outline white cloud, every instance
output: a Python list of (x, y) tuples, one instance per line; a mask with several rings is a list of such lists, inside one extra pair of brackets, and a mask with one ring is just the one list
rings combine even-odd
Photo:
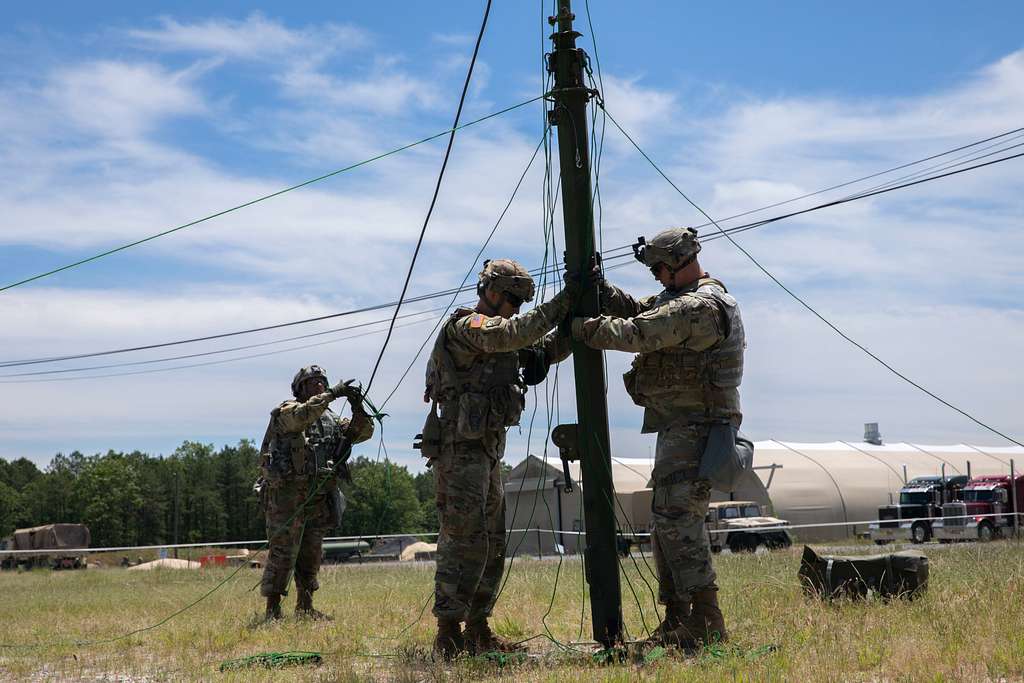
[(134, 29), (127, 35), (143, 47), (162, 51), (194, 53), (236, 60), (261, 62), (280, 86), (285, 96), (315, 103), (318, 109), (335, 109), (393, 114), (405, 107), (431, 107), (439, 101), (431, 80), (414, 77), (400, 68), (400, 59), (379, 57), (373, 61), (368, 73), (341, 77), (336, 74), (348, 64), (331, 61), (365, 51), (372, 43), (370, 35), (364, 30), (351, 25), (329, 24), (295, 29), (256, 13), (243, 20), (212, 19), (194, 23), (182, 23), (170, 17), (161, 18), (159, 29)]
[(348, 111), (370, 111), (382, 114), (395, 114), (410, 106), (428, 108), (440, 103), (440, 98), (433, 84), (389, 67), (379, 67), (367, 77), (357, 79), (339, 78), (307, 64), (298, 64), (278, 78), (285, 94), (291, 97), (319, 101), (321, 106), (328, 105)]
[(369, 35), (359, 27), (331, 23), (321, 26), (291, 29), (258, 13), (253, 13), (243, 20), (213, 19), (189, 24), (180, 22), (171, 17), (161, 17), (158, 29), (135, 29), (128, 31), (128, 36), (145, 48), (167, 51), (205, 53), (245, 60), (267, 61), (285, 58), (307, 59), (320, 58), (334, 51), (348, 51), (365, 48), (370, 44)]
[(447, 33), (435, 33), (430, 37), (433, 41), (442, 45), (460, 47), (474, 45), (475, 37), (469, 34)]
[(194, 88), (192, 82), (197, 74), (195, 69), (172, 72), (158, 64), (99, 61), (86, 63), (58, 70), (52, 74), (45, 91), (46, 98), (83, 129), (106, 137), (121, 138), (132, 138), (148, 132), (158, 122), (177, 116), (202, 113), (205, 109), (203, 98)]
[[(329, 54), (313, 49), (318, 35), (338, 27), (296, 29), (257, 14), (240, 21), (212, 20), (186, 24), (169, 18), (129, 36), (152, 49), (145, 61), (90, 61), (53, 70), (45, 86), (0, 93), (0, 121), (11, 124), (2, 144), (0, 241), (8, 245), (47, 247), (62, 262), (69, 249), (89, 250), (130, 240), (278, 189), (296, 180), (279, 167), (226, 168), (213, 152), (190, 151), (159, 138), (160, 127), (191, 116), (222, 117), (197, 83), (218, 60), (259, 62), (265, 79), (280, 86), (284, 101), (231, 112), (226, 141), (257, 152), (281, 151), (319, 170), (364, 158), (436, 129), (422, 114), (440, 106), (439, 85), (425, 67), (388, 59), (351, 64), (344, 49)], [(1018, 299), (1024, 280), (1019, 265), (1024, 239), (1015, 229), (1024, 210), (1018, 188), (1024, 176), (1013, 163), (742, 234), (737, 238), (770, 268), (842, 327), (916, 378), (1015, 434), (1024, 430), (1014, 408), (1020, 375), (1011, 361), (1024, 328)], [(0, 316), (9, 330), (5, 358), (128, 345), (305, 317), (396, 298), (436, 178), (443, 140), (148, 244), (144, 255), (162, 257), (188, 272), (195, 265), (222, 269), (220, 279), (173, 291), (74, 290), (36, 286), (0, 294)], [(1024, 53), (1015, 53), (961, 83), (922, 97), (860, 101), (850, 98), (742, 98), (694, 124), (680, 107), (681, 93), (651, 87), (642, 79), (605, 74), (609, 109), (688, 193), (717, 217), (795, 196), (1018, 125), (1024, 90)], [(44, 458), (59, 448), (133, 448), (151, 442), (168, 451), (186, 438), (259, 437), (268, 409), (283, 397), (294, 368), (315, 360), (339, 375), (366, 377), (382, 337), (371, 336), (316, 349), (180, 372), (62, 384), (0, 385), (0, 400), (13, 409), (2, 418), (2, 457), (28, 452)], [(857, 438), (864, 421), (879, 420), (888, 439), (995, 441), (993, 437), (915, 393), (849, 348), (772, 285), (725, 241), (708, 242), (701, 261), (741, 298), (751, 343), (743, 398), (751, 435), (798, 440)], [(460, 134), (410, 291), (422, 293), (456, 285), (504, 203), (539, 137), (497, 120)], [(609, 129), (602, 175), (605, 245), (617, 246), (670, 225), (703, 221)], [(485, 257), (511, 254), (533, 267), (541, 261), (538, 165)], [(422, 358), (391, 405), (387, 435), (393, 455), (418, 463), (408, 444), (421, 425)], [(620, 387), (628, 354), (608, 355), (614, 439), (619, 452), (646, 453), (651, 439), (637, 435), (641, 416)], [(397, 331), (377, 383), (389, 391), (430, 326)], [(610, 277), (640, 294), (655, 289), (647, 271), (632, 263)], [(202, 60), (181, 71), (162, 64), (163, 52), (184, 53)], [(573, 414), (568, 365), (562, 369), (562, 416)], [(510, 461), (525, 453), (526, 424), (510, 441)], [(140, 251), (112, 257), (130, 272)], [(59, 429), (49, 429), (56, 404), (64, 415)], [(353, 41), (369, 39), (354, 28)]]
[[(675, 128), (681, 125), (681, 118), (672, 116), (677, 110), (677, 98), (674, 93), (643, 86), (639, 77), (623, 78), (606, 73), (603, 76), (604, 91), (603, 96), (608, 109), (623, 128), (629, 132), (641, 144), (647, 140), (654, 139), (665, 132), (664, 128)], [(618, 135), (611, 123), (608, 123), (609, 140), (617, 139)], [(612, 144), (622, 145), (625, 150), (628, 142), (620, 141)]]

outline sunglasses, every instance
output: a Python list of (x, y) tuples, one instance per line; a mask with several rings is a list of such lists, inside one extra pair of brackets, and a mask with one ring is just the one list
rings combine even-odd
[(525, 300), (513, 294), (505, 292), (505, 298), (508, 303), (515, 308), (518, 308), (522, 306)]

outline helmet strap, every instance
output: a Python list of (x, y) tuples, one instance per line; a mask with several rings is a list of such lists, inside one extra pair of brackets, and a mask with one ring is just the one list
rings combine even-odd
[(662, 262), (661, 264), (667, 269), (674, 281), (676, 274), (688, 267), (696, 260), (697, 254), (693, 254), (685, 260), (685, 261), (675, 268), (670, 267), (667, 263)]
[(492, 305), (486, 295), (488, 288), (486, 286), (481, 289), (480, 296), (480, 301), (486, 308), (489, 312), (487, 314), (492, 317), (497, 315), (505, 298), (504, 292), (498, 292), (499, 300), (498, 305)]

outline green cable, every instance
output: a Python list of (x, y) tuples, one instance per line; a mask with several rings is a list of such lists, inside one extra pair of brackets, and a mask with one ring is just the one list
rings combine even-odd
[(321, 652), (293, 651), (286, 652), (276, 652), (262, 653), (237, 659), (222, 662), (219, 667), (219, 671), (223, 672), (253, 667), (280, 668), (287, 666), (308, 664), (319, 665), (324, 660)]
[[(135, 629), (119, 635), (107, 638), (83, 640), (50, 641), (39, 643), (0, 643), (0, 650), (32, 650), (44, 647), (59, 646), (81, 647), (116, 642), (129, 638), (135, 635), (153, 630), (161, 626), (200, 603), (229, 582), (243, 569), (247, 567), (247, 563), (241, 563), (236, 569), (201, 596), (153, 624)], [(323, 477), (296, 510), (277, 530), (286, 529), (302, 513), (328, 480)], [(380, 413), (364, 395), (362, 400), (369, 404), (374, 413), (373, 417), (383, 425), (382, 418), (387, 415)], [(268, 533), (268, 539), (257, 548), (257, 553), (270, 545), (270, 539), (274, 534)]]
[(181, 225), (88, 257), (1, 287), (0, 292), (14, 288), (102, 258), (184, 229), (242, 209), (332, 177), (436, 139), (514, 110), (543, 98), (543, 94), (458, 126), (421, 139), (359, 162), (288, 187)]

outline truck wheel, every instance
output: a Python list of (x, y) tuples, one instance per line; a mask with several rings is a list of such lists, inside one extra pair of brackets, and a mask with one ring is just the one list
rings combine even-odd
[[(734, 554), (736, 554), (747, 551), (752, 550), (745, 534), (741, 534), (739, 535), (731, 536), (728, 541), (729, 550)], [(756, 543), (753, 547), (756, 548)]]
[(931, 536), (930, 530), (927, 524), (923, 523), (917, 523), (912, 527), (911, 542), (918, 544), (927, 542)]
[(994, 535), (993, 529), (990, 523), (986, 522), (981, 522), (978, 527), (978, 540), (981, 542), (988, 542), (992, 540)]

